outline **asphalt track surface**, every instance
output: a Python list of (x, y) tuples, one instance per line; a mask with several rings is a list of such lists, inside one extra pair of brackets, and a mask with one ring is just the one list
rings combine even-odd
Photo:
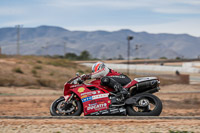
[(141, 120), (145, 120), (166, 119), (166, 120), (169, 119), (174, 120), (179, 119), (196, 120), (200, 120), (200, 116), (0, 116), (0, 119), (124, 119), (122, 120), (126, 119)]

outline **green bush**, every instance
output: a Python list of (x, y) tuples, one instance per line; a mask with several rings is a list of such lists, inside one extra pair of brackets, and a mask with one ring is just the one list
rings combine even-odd
[(34, 69), (31, 71), (33, 75), (36, 75), (37, 73), (38, 72)]
[(81, 52), (80, 55), (81, 56), (77, 56), (75, 53), (69, 53), (65, 54), (65, 58), (69, 59), (70, 60), (91, 60), (92, 59), (90, 53), (87, 51), (85, 50)]
[(77, 60), (78, 56), (74, 53), (67, 53), (66, 55), (65, 53), (65, 58), (66, 58), (70, 60)]
[(76, 68), (77, 64), (65, 59), (57, 59), (55, 60), (51, 60), (46, 63), (49, 65), (51, 65), (56, 66), (69, 68), (70, 67), (71, 68), (72, 67)]
[(78, 58), (78, 59), (83, 60), (87, 60), (91, 59), (91, 56), (89, 52), (85, 50), (83, 51), (82, 51), (79, 57)]
[(37, 59), (37, 63), (42, 63), (42, 61), (38, 60)]
[(166, 57), (160, 57), (160, 59), (169, 59)]
[(84, 71), (80, 70), (76, 71), (81, 74), (84, 74)]
[(38, 66), (40, 65), (36, 66), (35, 65), (34, 69), (42, 69), (42, 66)]
[(20, 69), (22, 68), (14, 68), (13, 71), (14, 72), (22, 74), (25, 73)]
[(180, 60), (182, 58), (180, 57), (176, 57), (176, 60)]

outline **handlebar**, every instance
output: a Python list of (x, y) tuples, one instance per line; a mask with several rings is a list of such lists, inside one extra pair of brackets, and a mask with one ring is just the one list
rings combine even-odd
[(73, 84), (81, 84), (85, 81), (81, 80), (81, 76), (76, 76), (78, 77), (73, 78), (66, 83)]

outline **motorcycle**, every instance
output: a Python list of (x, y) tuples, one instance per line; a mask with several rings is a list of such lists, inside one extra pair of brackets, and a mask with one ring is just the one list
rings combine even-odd
[(80, 116), (83, 112), (85, 116), (94, 116), (117, 115), (141, 116), (159, 116), (162, 111), (162, 101), (156, 96), (152, 94), (160, 90), (159, 86), (160, 82), (158, 78), (154, 77), (146, 77), (136, 78), (128, 84), (123, 87), (129, 91), (129, 95), (119, 97), (114, 91), (115, 90), (106, 86), (101, 86), (100, 79), (93, 80), (87, 84), (82, 80), (81, 81), (81, 76), (78, 75), (64, 84), (64, 95), (57, 99), (51, 104), (50, 109), (50, 114), (53, 116)]

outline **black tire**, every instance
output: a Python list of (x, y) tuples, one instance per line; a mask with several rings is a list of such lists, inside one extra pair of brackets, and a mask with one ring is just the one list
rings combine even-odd
[(73, 100), (75, 101), (77, 106), (77, 110), (70, 114), (71, 113), (59, 113), (57, 107), (59, 104), (60, 103), (64, 101), (65, 101), (64, 97), (61, 97), (59, 98), (52, 103), (50, 107), (50, 114), (53, 116), (80, 116), (83, 111), (83, 109), (82, 104), (80, 100)]
[[(145, 94), (140, 94), (141, 98), (140, 96), (140, 99), (145, 98), (143, 99), (147, 99), (151, 102), (149, 103), (153, 103), (155, 107), (153, 110), (150, 110), (142, 112), (138, 112), (134, 110), (134, 107), (136, 107), (132, 105), (128, 105), (126, 106), (127, 112), (127, 114), (130, 116), (159, 116), (162, 111), (162, 107), (163, 108), (161, 100), (157, 97), (156, 96), (149, 93), (143, 93)], [(137, 103), (139, 101), (138, 99)]]

